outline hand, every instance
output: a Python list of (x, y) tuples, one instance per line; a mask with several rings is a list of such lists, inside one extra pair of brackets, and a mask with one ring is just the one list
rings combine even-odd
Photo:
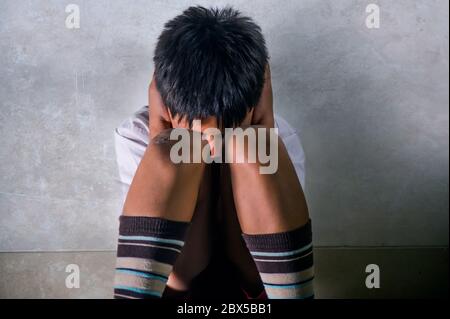
[(153, 138), (163, 131), (172, 128), (172, 124), (170, 118), (169, 111), (165, 106), (163, 102), (160, 94), (157, 88), (156, 83), (154, 76), (153, 75), (148, 91), (149, 115), (149, 123), (150, 131), (149, 129), (150, 139)]
[[(179, 115), (173, 116), (168, 108), (164, 104), (157, 88), (154, 76), (149, 86), (149, 115), (150, 137), (152, 139), (167, 129), (176, 128), (184, 128), (202, 132), (209, 128), (219, 128), (218, 122), (216, 117), (210, 117), (202, 120), (200, 128), (194, 125), (190, 128), (189, 123), (186, 118), (181, 118)], [(212, 140), (213, 136), (205, 136), (210, 145), (212, 153), (214, 154), (214, 145)]]

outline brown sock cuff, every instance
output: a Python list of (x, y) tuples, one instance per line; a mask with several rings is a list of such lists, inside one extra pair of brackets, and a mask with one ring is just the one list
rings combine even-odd
[(120, 220), (119, 235), (129, 236), (164, 235), (165, 238), (171, 238), (181, 240), (183, 240), (185, 236), (190, 223), (177, 221), (173, 221), (165, 219), (153, 217), (135, 216), (127, 216), (122, 215), (119, 220)]
[(306, 224), (295, 229), (287, 232), (274, 233), (268, 234), (255, 234), (257, 235), (242, 234), (247, 246), (250, 251), (265, 251), (269, 252), (280, 251), (293, 250), (298, 249), (298, 247), (306, 245), (312, 243), (311, 219)]

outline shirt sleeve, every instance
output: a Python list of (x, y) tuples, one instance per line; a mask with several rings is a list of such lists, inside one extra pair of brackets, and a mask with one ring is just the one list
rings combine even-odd
[(305, 188), (305, 155), (303, 147), (298, 132), (289, 125), (289, 123), (280, 116), (275, 114), (275, 119), (276, 125), (279, 130), (279, 135), (285, 146), (288, 152), (290, 158), (293, 164), (298, 178), (304, 191)]
[(119, 179), (123, 194), (123, 198), (125, 198), (138, 166), (145, 152), (148, 145), (148, 122), (147, 118), (148, 114), (148, 109), (143, 108), (132, 117), (123, 122), (114, 132), (114, 136), (116, 159), (118, 167)]

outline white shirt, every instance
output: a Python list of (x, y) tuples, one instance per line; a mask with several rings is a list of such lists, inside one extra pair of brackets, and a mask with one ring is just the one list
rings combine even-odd
[[(115, 144), (116, 156), (119, 172), (119, 178), (123, 188), (124, 196), (126, 195), (135, 173), (147, 147), (149, 142), (149, 136), (148, 105), (138, 111), (132, 116), (123, 122), (115, 131)], [(296, 131), (282, 118), (275, 114), (275, 125), (278, 129), (278, 134), (286, 147), (291, 160), (295, 168), (298, 178), (304, 190), (305, 184), (305, 157), (302, 145), (299, 137)]]

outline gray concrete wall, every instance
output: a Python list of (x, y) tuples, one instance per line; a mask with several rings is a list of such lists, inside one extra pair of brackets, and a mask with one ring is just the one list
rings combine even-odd
[[(353, 0), (291, 0), (283, 1), (231, 0), (214, 2), (218, 5), (231, 4), (253, 17), (262, 27), (270, 50), (276, 111), (287, 119), (300, 133), (307, 157), (307, 197), (312, 215), (315, 246), (448, 246), (449, 107), (448, 20), (448, 0), (417, 0), (375, 1), (381, 8), (380, 29), (367, 29), (365, 7), (373, 1)], [(118, 216), (121, 206), (112, 138), (113, 129), (125, 118), (146, 103), (146, 90), (153, 68), (151, 61), (155, 43), (165, 21), (192, 4), (208, 4), (210, 1), (127, 1), (123, 0), (25, 1), (1, 0), (0, 5), (0, 163), (0, 251), (71, 251), (114, 250)], [(70, 30), (65, 27), (65, 6), (70, 3), (79, 4), (81, 11), (81, 29)]]

